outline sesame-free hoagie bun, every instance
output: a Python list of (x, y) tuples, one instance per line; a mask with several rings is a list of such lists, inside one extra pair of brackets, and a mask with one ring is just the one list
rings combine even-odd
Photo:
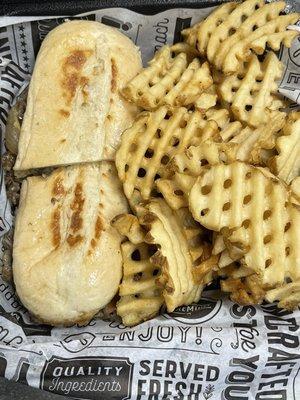
[(50, 32), (43, 42), (37, 57), (30, 85), (26, 110), (20, 136), (15, 170), (21, 170), (113, 159), (122, 131), (130, 126), (137, 113), (137, 108), (125, 100), (120, 94), (120, 90), (141, 69), (141, 59), (139, 51), (132, 41), (117, 30), (94, 21), (78, 20), (64, 23)]
[(120, 245), (122, 237), (110, 224), (111, 219), (118, 214), (129, 211), (113, 162), (104, 161), (99, 163), (72, 166), (56, 169), (49, 177), (36, 176), (30, 177), (23, 181), (20, 202), (16, 220), (13, 251), (13, 275), (17, 293), (21, 301), (38, 320), (53, 325), (68, 325), (88, 322), (97, 312), (108, 304), (117, 293), (122, 274), (122, 261)]

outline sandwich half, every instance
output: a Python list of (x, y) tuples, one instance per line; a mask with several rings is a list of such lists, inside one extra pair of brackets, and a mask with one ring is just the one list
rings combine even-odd
[(128, 81), (138, 73), (141, 68), (141, 57), (138, 49), (131, 40), (117, 30), (94, 21), (79, 20), (64, 23), (50, 32), (43, 42), (38, 54), (29, 88), (27, 105), (21, 130), (17, 158), (14, 169), (23, 170), (105, 160), (113, 160), (122, 131), (130, 126), (138, 111), (136, 106), (129, 103), (120, 95), (120, 89), (124, 87)]
[(22, 302), (35, 317), (42, 322), (54, 325), (70, 325), (75, 323), (82, 324), (87, 322), (102, 308), (110, 302), (117, 292), (122, 273), (122, 260), (120, 246), (122, 237), (109, 223), (115, 215), (129, 211), (113, 162), (104, 161), (100, 163), (73, 166), (57, 169), (47, 177), (30, 177), (23, 181), (20, 202), (16, 220), (13, 253), (13, 275), (17, 293)]

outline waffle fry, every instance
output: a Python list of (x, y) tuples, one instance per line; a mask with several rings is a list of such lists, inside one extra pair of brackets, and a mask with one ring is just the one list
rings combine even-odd
[(298, 240), (300, 232), (300, 216), (299, 207), (291, 203), (287, 202), (287, 192), (279, 182), (276, 183), (272, 182), (269, 186), (269, 194), (265, 193), (265, 201), (259, 203), (253, 199), (253, 203), (256, 203), (256, 209), (252, 211), (251, 215), (248, 219), (249, 223), (245, 223), (239, 228), (231, 233), (228, 237), (227, 247), (231, 253), (243, 254), (242, 263), (260, 275), (264, 287), (273, 288), (284, 283), (286, 278), (294, 277), (300, 268), (300, 262)]
[[(197, 45), (198, 50), (202, 56), (206, 56), (207, 48), (212, 36), (214, 36), (214, 33), (218, 28), (228, 17), (233, 10), (237, 7), (237, 3), (231, 2), (222, 5), (214, 10), (208, 17), (197, 26), (194, 27), (195, 29), (189, 33), (187, 37), (190, 38), (191, 44)], [(210, 46), (210, 55), (212, 51), (212, 46)]]
[[(237, 161), (228, 165), (220, 164), (204, 168), (190, 192), (189, 201), (190, 209), (195, 219), (207, 228), (215, 231), (220, 232), (222, 228), (233, 229), (241, 226), (244, 221), (250, 218), (252, 212), (258, 209), (256, 203), (260, 203), (262, 207), (268, 207), (266, 203), (268, 198), (264, 195), (269, 191), (274, 191), (271, 178), (267, 178), (263, 172), (258, 168)], [(287, 193), (283, 185), (278, 182), (278, 185), (287, 200)], [(279, 182), (274, 176), (274, 181)]]
[(187, 106), (191, 104), (213, 83), (207, 61), (201, 65), (199, 60), (196, 58), (188, 64), (188, 56), (184, 51), (178, 54), (172, 55), (174, 51), (179, 50), (191, 51), (184, 44), (180, 46), (176, 45), (172, 47), (165, 46), (154, 56), (153, 60), (149, 62), (149, 66), (143, 70), (134, 78), (129, 82), (122, 92), (126, 99), (142, 107), (147, 110), (153, 110), (162, 105), (179, 106)]
[(117, 313), (122, 319), (124, 326), (132, 326), (152, 318), (158, 314), (159, 310), (163, 303), (163, 299), (160, 288), (156, 284), (157, 277), (159, 273), (159, 269), (150, 262), (149, 246), (146, 243), (134, 244), (128, 241), (122, 244), (121, 248), (123, 260), (123, 278), (119, 288), (120, 299), (117, 303)]
[[(285, 7), (285, 2), (279, 1), (265, 5), (257, 10), (251, 15), (236, 29), (233, 27), (230, 28), (233, 34), (229, 35), (219, 46), (213, 60), (215, 66), (226, 74), (230, 74), (239, 70), (241, 61), (247, 60), (251, 54), (251, 48), (258, 54), (263, 54), (267, 43), (274, 51), (278, 51), (282, 42), (286, 47), (290, 47), (292, 41), (298, 33), (294, 31), (287, 31), (286, 28), (296, 22), (299, 18), (299, 14), (291, 14), (279, 16)], [(246, 2), (239, 6), (241, 12)]]
[[(228, 38), (236, 32), (238, 28), (242, 25), (243, 21), (247, 20), (256, 10), (264, 6), (264, 0), (248, 0), (236, 5), (234, 8), (228, 10), (220, 21), (220, 24), (214, 24), (215, 26), (207, 44), (207, 48), (206, 52), (208, 60), (213, 63), (215, 56), (218, 52), (220, 45)], [(198, 48), (200, 54), (202, 49)]]
[(277, 300), (279, 301), (277, 305), (279, 308), (283, 308), (289, 310), (293, 310), (299, 305), (300, 301), (300, 281), (295, 281), (297, 282), (288, 283), (280, 287), (270, 290), (266, 292), (265, 299), (269, 302), (273, 302)]
[(279, 137), (276, 142), (276, 147), (278, 154), (273, 160), (271, 160), (270, 166), (274, 173), (277, 175), (288, 184), (296, 177), (300, 175), (300, 112), (294, 112), (290, 113), (286, 124), (283, 130), (283, 135)]
[(166, 166), (171, 158), (175, 155), (182, 152), (188, 146), (199, 143), (209, 137), (213, 137), (214, 134), (218, 134), (218, 127), (214, 121), (205, 121), (200, 112), (189, 112), (184, 108), (169, 109), (164, 106), (153, 112), (147, 112), (141, 113), (139, 117), (135, 122), (132, 127), (124, 132), (121, 139), (121, 145), (116, 155), (116, 164), (119, 176), (123, 184), (125, 194), (129, 200), (135, 189), (139, 190), (142, 198), (146, 200), (150, 198), (151, 192), (154, 188), (154, 182), (161, 177), (165, 176), (167, 172)]
[(142, 225), (144, 225), (149, 232), (146, 236), (146, 242), (150, 244), (155, 244), (159, 246), (159, 250), (151, 257), (151, 262), (161, 268), (161, 274), (159, 278), (160, 284), (164, 287), (163, 292), (163, 296), (167, 306), (168, 311), (172, 312), (177, 306), (190, 304), (199, 300), (202, 290), (202, 285), (197, 285), (193, 283), (193, 260), (197, 260), (203, 252), (201, 234), (202, 236), (202, 230), (192, 219), (187, 209), (183, 209), (178, 212), (172, 211), (162, 199), (154, 199), (146, 207), (146, 211), (141, 220)]
[(286, 30), (287, 26), (296, 23), (299, 18), (299, 14), (298, 13), (281, 16), (258, 29), (250, 35), (245, 37), (242, 41), (237, 42), (234, 46), (230, 48), (224, 60), (222, 69), (225, 74), (232, 73), (238, 71), (242, 60), (249, 58), (252, 50), (257, 54), (263, 54), (267, 45), (275, 51), (279, 51), (281, 43), (286, 47), (291, 47), (293, 39), (300, 33), (294, 30)]
[(282, 65), (273, 52), (269, 52), (263, 63), (260, 63), (256, 55), (252, 55), (249, 63), (245, 63), (238, 75), (232, 75), (224, 79), (219, 86), (219, 91), (220, 95), (226, 102), (230, 103), (232, 112), (237, 119), (254, 127), (267, 123), (270, 119), (274, 110), (274, 101), (276, 98), (277, 109), (284, 106), (284, 103), (280, 101), (276, 96), (278, 85), (275, 81), (280, 78), (282, 73)]

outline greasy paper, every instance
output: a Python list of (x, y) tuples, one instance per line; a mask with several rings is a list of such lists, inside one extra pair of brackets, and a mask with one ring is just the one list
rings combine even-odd
[[(163, 312), (161, 316), (133, 328), (127, 328), (118, 322), (105, 322), (95, 318), (85, 327), (54, 328), (34, 323), (15, 295), (13, 288), (0, 277), (0, 376), (59, 394), (82, 399), (175, 399), (248, 399), (267, 400), (280, 399), (295, 400), (300, 398), (299, 310), (292, 312), (277, 309), (275, 305), (240, 306), (223, 297), (219, 300), (214, 291), (206, 291), (198, 304), (180, 307), (169, 315)], [(69, 18), (33, 17), (3, 17), (0, 21), (0, 122), (1, 144), (3, 143), (7, 113), (17, 96), (28, 84), (40, 44), (49, 31)], [(194, 9), (173, 9), (148, 17), (125, 9), (113, 8), (85, 14), (77, 18), (95, 20), (117, 28), (140, 47), (145, 64), (163, 44), (179, 42), (181, 30), (197, 22), (211, 12), (212, 8)], [(292, 108), (300, 104), (300, 37), (297, 37), (290, 49), (281, 49), (280, 56), (286, 67), (280, 85), (280, 92), (295, 102)], [(14, 224), (5, 193), (3, 174), (1, 169), (0, 188), (0, 237)]]

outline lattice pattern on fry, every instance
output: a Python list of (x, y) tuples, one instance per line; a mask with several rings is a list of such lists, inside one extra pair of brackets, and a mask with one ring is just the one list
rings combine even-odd
[(283, 284), (286, 278), (294, 280), (300, 277), (300, 251), (298, 239), (300, 234), (300, 211), (298, 206), (288, 202), (288, 193), (283, 186), (277, 181), (270, 181), (269, 185), (265, 185), (265, 198), (259, 201), (256, 195), (259, 190), (259, 185), (253, 193), (253, 198), (251, 202), (256, 205), (252, 209), (248, 218), (241, 227), (229, 234), (227, 246), (230, 252), (243, 255), (242, 264), (252, 269), (261, 276), (264, 287), (272, 288)]
[(293, 310), (299, 305), (300, 301), (300, 281), (295, 281), (297, 282), (292, 282), (284, 285), (280, 287), (267, 291), (265, 298), (268, 302), (273, 302), (277, 300), (279, 301), (277, 307), (289, 310)]
[(123, 324), (127, 326), (132, 326), (149, 319), (157, 315), (163, 303), (163, 299), (160, 288), (156, 284), (157, 277), (159, 273), (159, 269), (150, 262), (149, 258), (152, 254), (148, 245), (144, 243), (134, 244), (128, 241), (122, 244), (121, 248), (123, 260), (123, 278), (119, 288), (120, 299), (117, 304), (117, 313), (122, 319)]
[[(246, 23), (242, 26), (244, 38), (240, 40), (240, 32), (236, 32), (235, 39), (235, 43), (233, 46), (231, 40), (226, 41), (218, 53), (219, 58), (215, 63), (222, 63), (222, 71), (226, 74), (237, 72), (241, 64), (241, 60), (245, 60), (251, 56), (251, 49), (257, 54), (263, 54), (267, 45), (272, 49), (276, 51), (280, 50), (280, 45), (283, 44), (287, 47), (291, 47), (293, 39), (300, 33), (294, 30), (286, 30), (287, 26), (296, 23), (300, 14), (295, 13), (293, 14), (283, 15), (263, 25), (252, 32), (252, 34), (247, 35), (247, 30), (255, 29), (259, 20), (254, 21), (246, 27)], [(226, 52), (227, 54), (222, 60), (221, 56)], [(276, 1), (271, 5), (276, 7)], [(265, 15), (267, 19), (270, 14), (267, 13)], [(263, 7), (260, 11), (264, 11)]]
[(278, 154), (271, 162), (271, 168), (275, 174), (279, 176), (283, 180), (287, 183), (289, 183), (296, 177), (300, 175), (300, 112), (294, 112), (289, 114), (287, 122), (283, 129), (283, 135), (279, 137), (276, 142), (276, 147)]
[(182, 45), (180, 46), (176, 45), (172, 47), (166, 46), (159, 51), (149, 63), (149, 66), (141, 71), (137, 76), (132, 79), (122, 91), (123, 95), (130, 101), (147, 110), (151, 110), (165, 104), (172, 106), (186, 106), (192, 104), (213, 82), (207, 61), (201, 65), (200, 61), (196, 58), (188, 64), (188, 54), (183, 52), (173, 55), (176, 50), (184, 50), (188, 51), (192, 48)]
[[(215, 33), (218, 28), (228, 17), (232, 11), (236, 8), (238, 4), (234, 2), (230, 2), (222, 5), (218, 7), (203, 21), (198, 25), (196, 25), (194, 31), (192, 27), (191, 32), (187, 32), (187, 36), (186, 40), (189, 40), (191, 44), (197, 45), (198, 50), (202, 56), (206, 56), (208, 45)], [(210, 54), (212, 51), (212, 44), (210, 47)]]
[[(258, 54), (262, 54), (267, 44), (272, 50), (278, 51), (282, 42), (286, 47), (290, 47), (292, 41), (298, 33), (294, 31), (286, 30), (287, 26), (296, 22), (299, 18), (299, 14), (290, 14), (281, 16), (279, 15), (283, 10), (285, 6), (285, 2), (279, 1), (265, 5), (248, 17), (237, 29), (231, 27), (231, 34), (218, 47), (213, 60), (214, 65), (226, 74), (238, 72), (240, 66), (241, 60), (247, 60), (251, 54), (251, 48)], [(240, 6), (241, 12), (245, 3)]]
[(244, 63), (242, 68), (239, 73), (225, 78), (219, 86), (219, 92), (221, 97), (230, 104), (233, 113), (237, 119), (250, 125), (256, 127), (269, 121), (272, 115), (271, 109), (274, 112), (274, 101), (276, 100), (277, 109), (284, 106), (283, 102), (279, 101), (276, 96), (278, 85), (275, 81), (280, 78), (282, 73), (282, 65), (273, 52), (269, 52), (262, 64), (258, 59), (256, 55), (252, 55), (249, 63)]
[[(231, 10), (228, 11), (226, 16), (226, 12), (220, 22), (213, 31), (209, 38), (207, 43), (206, 54), (209, 61), (213, 63), (215, 57), (221, 44), (228, 38), (235, 33), (242, 23), (258, 9), (264, 6), (264, 0), (248, 0), (239, 4)], [(201, 54), (201, 50), (199, 47), (199, 51)]]
[(116, 155), (116, 164), (119, 176), (123, 184), (125, 194), (130, 200), (135, 188), (139, 190), (143, 199), (149, 199), (154, 186), (154, 182), (161, 177), (165, 176), (167, 172), (166, 166), (171, 158), (175, 155), (182, 152), (188, 146), (199, 143), (204, 140), (218, 133), (218, 127), (214, 121), (205, 121), (200, 112), (189, 112), (184, 108), (169, 109), (164, 106), (153, 112), (147, 112), (141, 113), (139, 117), (135, 122), (132, 127), (124, 132), (121, 139), (121, 145)]
[(202, 289), (202, 285), (197, 285), (193, 283), (193, 262), (198, 260), (203, 251), (203, 244), (202, 239), (203, 231), (193, 220), (187, 209), (183, 209), (178, 212), (172, 211), (162, 199), (154, 199), (146, 207), (146, 211), (140, 222), (149, 230), (145, 240), (148, 243), (155, 244), (160, 248), (151, 258), (151, 262), (161, 268), (161, 274), (159, 278), (161, 284), (164, 288), (163, 295), (168, 311), (172, 312), (177, 306), (190, 304), (199, 300)]
[[(219, 164), (213, 166), (209, 166), (201, 171), (201, 175), (197, 178), (196, 182), (190, 192), (189, 201), (189, 205), (194, 218), (207, 228), (215, 231), (219, 231), (223, 228), (233, 229), (241, 226), (244, 221), (250, 218), (253, 212), (258, 211), (257, 202), (262, 207), (269, 207), (268, 203), (269, 199), (267, 195), (270, 190), (272, 194), (276, 187), (282, 188), (282, 193), (287, 199), (287, 193), (283, 185), (279, 184), (277, 186), (273, 184), (271, 178), (267, 178), (261, 170), (241, 162), (237, 161), (228, 165)], [(274, 181), (279, 182), (277, 181), (274, 176)]]
[(260, 278), (254, 274), (249, 276), (241, 278), (228, 278), (225, 280), (221, 280), (221, 291), (230, 293), (230, 299), (233, 301), (243, 305), (251, 305), (260, 304), (264, 300), (265, 292), (262, 288), (262, 284)]

